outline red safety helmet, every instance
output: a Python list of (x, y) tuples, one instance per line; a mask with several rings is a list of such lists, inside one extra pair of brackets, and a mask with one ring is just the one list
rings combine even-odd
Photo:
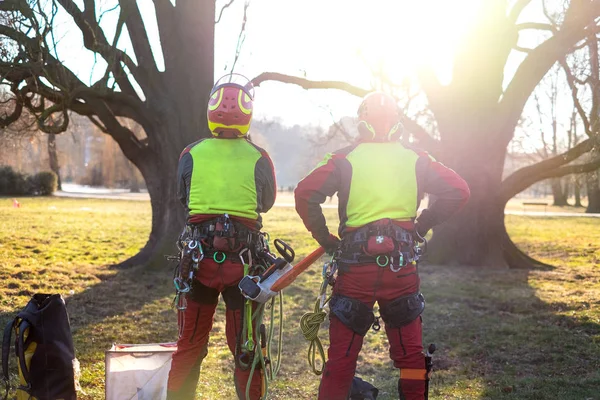
[(251, 82), (247, 78), (242, 75), (232, 73), (224, 76), (218, 80), (211, 91), (208, 103), (207, 115), (208, 125), (210, 130), (214, 136), (221, 137), (244, 137), (248, 132), (252, 118), (253, 108), (254, 88)]
[(366, 95), (358, 109), (358, 130), (362, 138), (375, 141), (394, 140), (398, 138), (402, 132), (402, 124), (399, 122), (400, 118), (400, 111), (395, 99), (390, 95), (380, 91), (376, 91)]

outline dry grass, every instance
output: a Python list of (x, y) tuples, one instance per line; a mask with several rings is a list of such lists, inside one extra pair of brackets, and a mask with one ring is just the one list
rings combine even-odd
[[(424, 265), (421, 271), (427, 306), (424, 314), (426, 342), (435, 342), (439, 348), (435, 360), (438, 370), (432, 383), (432, 399), (600, 399), (600, 264), (598, 252), (600, 233), (597, 219), (530, 218), (509, 216), (506, 221), (515, 241), (531, 254), (557, 266), (548, 271), (485, 271), (469, 268), (445, 268)], [(113, 342), (130, 343), (173, 341), (176, 337), (176, 313), (170, 308), (172, 291), (169, 266), (157, 269), (114, 270), (111, 265), (135, 253), (145, 241), (149, 230), (150, 210), (148, 202), (65, 199), (36, 199), (22, 198), (23, 208), (13, 209), (9, 199), (0, 199), (0, 272), (5, 283), (0, 290), (1, 322), (5, 323), (37, 292), (56, 292), (66, 296), (78, 356), (82, 366), (82, 399), (103, 399), (104, 353)], [(307, 346), (298, 329), (299, 317), (312, 308), (320, 279), (320, 265), (315, 265), (286, 292), (284, 363), (279, 378), (272, 384), (271, 399), (315, 399), (319, 380), (309, 370), (305, 357)], [(204, 364), (197, 395), (202, 399), (233, 399), (232, 364), (225, 342), (223, 310), (220, 304), (211, 340), (210, 351)], [(380, 399), (394, 399), (397, 374), (388, 359), (384, 333), (369, 332), (365, 342), (358, 373), (381, 389)], [(314, 248), (315, 242), (308, 236), (292, 208), (277, 208), (266, 216), (265, 223), (273, 237), (280, 237), (293, 245), (300, 257)], [(335, 210), (327, 209), (328, 218), (335, 222)], [(326, 339), (326, 331), (322, 329), (321, 338)]]

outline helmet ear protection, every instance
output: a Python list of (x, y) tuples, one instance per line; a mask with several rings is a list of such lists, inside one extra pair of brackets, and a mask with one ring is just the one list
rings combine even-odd
[(207, 119), (209, 128), (214, 137), (242, 137), (246, 136), (249, 130), (253, 112), (254, 87), (250, 81), (242, 75), (236, 74), (229, 74), (222, 77), (216, 82), (211, 91), (208, 103), (207, 112)]
[(404, 130), (402, 124), (399, 122), (401, 113), (395, 99), (390, 95), (383, 92), (378, 91), (367, 94), (358, 109), (358, 130), (360, 134), (364, 139), (372, 141), (390, 141), (397, 140)]

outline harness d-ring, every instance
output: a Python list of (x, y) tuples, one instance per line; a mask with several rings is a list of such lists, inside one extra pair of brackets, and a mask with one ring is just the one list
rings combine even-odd
[[(379, 267), (384, 267), (388, 266), (389, 262), (389, 257), (386, 255), (380, 255), (376, 257), (376, 262)], [(384, 259), (384, 261), (383, 262), (379, 260), (383, 257)]]
[[(223, 263), (226, 259), (226, 254), (223, 252), (222, 252), (219, 251), (214, 253), (213, 258), (214, 261), (219, 264)], [(220, 255), (222, 256), (219, 256)]]

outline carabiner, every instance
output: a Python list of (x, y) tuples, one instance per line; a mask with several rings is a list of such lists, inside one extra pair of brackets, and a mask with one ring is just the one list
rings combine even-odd
[[(380, 255), (376, 257), (376, 264), (380, 267), (385, 267), (389, 265), (389, 257), (386, 255)], [(383, 262), (379, 260), (382, 256), (384, 259), (384, 261)]]
[(191, 240), (188, 245), (188, 249), (192, 250), (196, 248), (197, 246), (198, 248), (198, 241), (196, 240)]
[[(214, 253), (213, 258), (214, 261), (219, 264), (223, 263), (226, 259), (226, 255), (224, 252), (218, 251)], [(218, 257), (219, 253), (221, 255), (219, 259)]]

